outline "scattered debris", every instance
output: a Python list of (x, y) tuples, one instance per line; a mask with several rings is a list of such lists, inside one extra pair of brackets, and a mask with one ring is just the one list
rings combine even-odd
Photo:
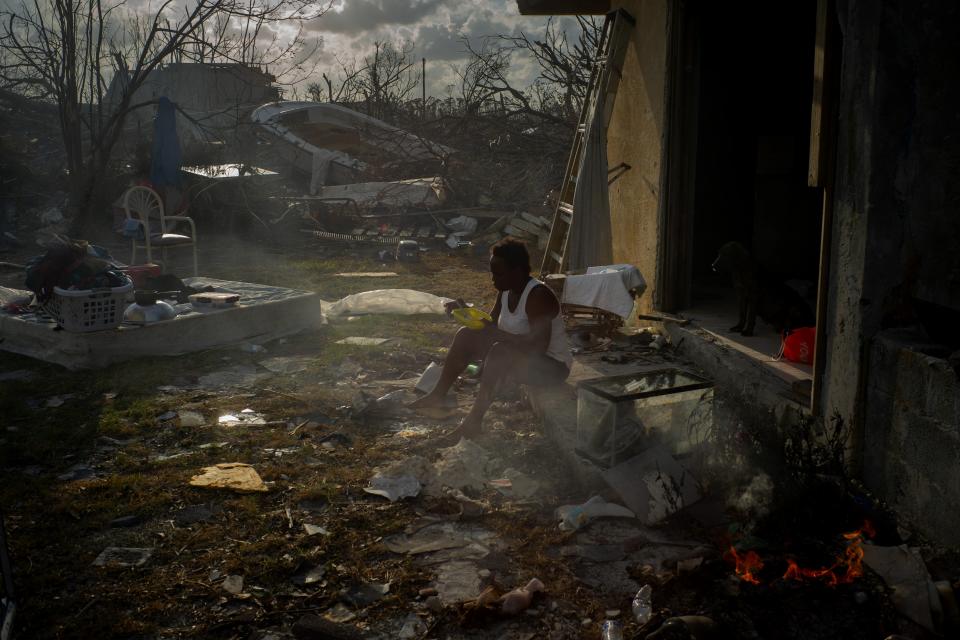
[(533, 577), (524, 587), (515, 589), (501, 597), (502, 606), (501, 608), (502, 612), (509, 615), (513, 615), (529, 608), (533, 600), (535, 594), (544, 590), (546, 586), (538, 579)]
[(286, 356), (282, 357), (274, 357), (259, 361), (259, 365), (276, 374), (288, 375), (302, 372), (307, 370), (309, 364), (314, 361), (314, 358), (303, 356)]
[(393, 502), (408, 497), (416, 497), (420, 492), (421, 486), (417, 478), (409, 475), (394, 477), (383, 476), (378, 473), (371, 478), (369, 482), (369, 486), (364, 488), (365, 492), (370, 494), (383, 496)]
[(322, 526), (308, 523), (304, 523), (303, 526), (305, 531), (308, 536), (318, 535), (329, 536), (330, 532), (326, 528)]
[(438, 593), (438, 597), (443, 604), (453, 604), (466, 601), (476, 597), (480, 590), (480, 578), (477, 565), (473, 562), (456, 560), (446, 563), (439, 567), (437, 575), (436, 586)]
[(325, 312), (328, 317), (333, 318), (345, 316), (362, 315), (394, 314), (399, 315), (417, 315), (421, 314), (442, 315), (446, 314), (445, 305), (450, 299), (418, 291), (407, 289), (384, 289), (364, 292), (348, 296), (331, 305)]
[(377, 346), (387, 342), (391, 339), (387, 338), (380, 338), (370, 337), (350, 336), (337, 341), (335, 342), (338, 344), (360, 346)]
[(389, 593), (390, 589), (390, 583), (377, 583), (361, 582), (354, 585), (344, 593), (343, 597), (350, 603), (359, 608), (365, 607), (379, 600)]
[(222, 589), (234, 595), (238, 595), (243, 592), (244, 578), (239, 575), (228, 575), (223, 581), (221, 585)]
[(101, 552), (93, 562), (93, 566), (116, 567), (136, 567), (143, 566), (149, 559), (152, 555), (154, 548), (107, 547)]
[(347, 272), (341, 273), (334, 274), (338, 277), (347, 277), (351, 278), (358, 277), (368, 278), (385, 277), (396, 277), (400, 274), (393, 272)]
[(415, 385), (415, 390), (425, 393), (430, 393), (436, 386), (442, 373), (443, 367), (432, 361), (420, 376)]
[(226, 414), (218, 417), (218, 424), (225, 427), (246, 426), (262, 426), (268, 424), (263, 415), (256, 412), (250, 409), (245, 409), (237, 414)]
[(325, 575), (326, 569), (324, 565), (318, 565), (314, 567), (302, 572), (295, 574), (290, 580), (295, 584), (301, 586), (306, 586), (320, 582)]
[(345, 623), (355, 619), (357, 617), (355, 613), (342, 603), (337, 603), (324, 613), (323, 617), (332, 622), (337, 623)]
[(686, 469), (676, 461), (665, 447), (658, 446), (628, 460), (604, 472), (604, 479), (620, 496), (626, 505), (632, 509), (641, 520), (648, 524), (653, 524), (701, 499), (694, 479)]
[(652, 587), (648, 584), (640, 588), (634, 598), (631, 604), (631, 610), (634, 618), (638, 624), (643, 625), (650, 621), (653, 613), (652, 600)]
[(427, 493), (431, 495), (442, 495), (444, 486), (462, 490), (467, 489), (479, 491), (485, 487), (491, 475), (491, 455), (485, 449), (468, 439), (461, 439), (456, 445), (441, 450), (440, 458), (434, 466), (434, 472), (427, 486)]
[(891, 600), (896, 609), (903, 615), (931, 632), (935, 630), (931, 611), (933, 607), (940, 608), (939, 599), (933, 601), (937, 593), (923, 560), (918, 551), (905, 545), (889, 547), (870, 545), (863, 545), (863, 562), (881, 577), (892, 591)]
[(503, 471), (503, 480), (494, 480), (490, 482), (492, 486), (505, 495), (522, 499), (528, 499), (534, 496), (539, 489), (539, 482), (531, 478), (522, 472), (510, 468)]
[(256, 470), (250, 465), (237, 462), (231, 463), (221, 463), (214, 466), (204, 468), (201, 474), (192, 477), (189, 484), (198, 487), (228, 489), (239, 492), (264, 492), (268, 490)]
[(633, 518), (637, 516), (632, 511), (620, 505), (609, 503), (599, 496), (594, 496), (580, 505), (565, 505), (557, 508), (556, 517), (560, 524), (560, 529), (566, 531), (575, 531), (594, 519), (602, 517), (620, 517)]

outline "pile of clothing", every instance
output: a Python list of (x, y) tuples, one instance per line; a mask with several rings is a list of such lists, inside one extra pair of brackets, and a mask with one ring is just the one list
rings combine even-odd
[(81, 240), (62, 239), (59, 243), (49, 248), (45, 254), (33, 258), (27, 264), (25, 286), (35, 294), (38, 302), (42, 304), (52, 297), (55, 288), (81, 290), (124, 286), (132, 282), (106, 249)]

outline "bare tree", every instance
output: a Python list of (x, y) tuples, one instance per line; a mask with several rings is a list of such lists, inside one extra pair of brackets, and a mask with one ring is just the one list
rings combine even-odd
[(411, 40), (397, 44), (379, 41), (374, 43), (373, 52), (363, 58), (363, 65), (350, 82), (354, 83), (369, 115), (380, 118), (385, 118), (394, 113), (420, 83), (420, 75), (411, 56), (415, 45)]
[[(465, 104), (472, 109), (497, 108), (506, 116), (522, 115), (533, 116), (544, 121), (571, 126), (576, 122), (585, 94), (602, 28), (602, 22), (592, 17), (577, 17), (579, 29), (576, 39), (572, 44), (562, 24), (552, 18), (547, 21), (542, 38), (536, 38), (524, 33), (514, 36), (503, 35), (486, 37), (475, 43), (466, 38), (461, 39), (471, 59), (458, 73), (461, 83), (460, 92)], [(519, 87), (510, 76), (511, 63), (515, 55), (530, 55), (539, 67), (539, 75), (531, 86), (526, 88)]]
[[(318, 8), (307, 0), (196, 0), (184, 7), (166, 0), (149, 14), (128, 12), (122, 0), (20, 0), (0, 10), (0, 84), (27, 96), (56, 102), (69, 175), (70, 204), (75, 232), (85, 226), (129, 113), (152, 103), (133, 103), (136, 92), (163, 62), (180, 60), (185, 54), (198, 56), (200, 60), (219, 58), (244, 61), (256, 54), (261, 28), (270, 21), (314, 18), (330, 4)], [(104, 101), (113, 66), (126, 69), (113, 101)]]

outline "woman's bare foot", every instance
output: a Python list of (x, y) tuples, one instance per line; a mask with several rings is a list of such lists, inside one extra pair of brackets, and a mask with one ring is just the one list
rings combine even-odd
[(463, 419), (458, 427), (448, 435), (444, 436), (442, 443), (453, 445), (457, 444), (461, 438), (472, 439), (480, 435), (482, 431), (482, 421), (483, 417), (471, 412)]
[(431, 392), (408, 404), (407, 407), (411, 409), (432, 408), (444, 408), (449, 406), (446, 400), (446, 394), (440, 395), (442, 394)]

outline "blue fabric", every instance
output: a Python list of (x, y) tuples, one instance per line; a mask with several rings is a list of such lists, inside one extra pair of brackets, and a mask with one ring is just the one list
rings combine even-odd
[(181, 152), (176, 127), (176, 112), (175, 105), (166, 97), (160, 97), (157, 112), (154, 123), (154, 138), (153, 142), (150, 181), (155, 187), (174, 186), (180, 186), (181, 182), (180, 168), (181, 164)]

